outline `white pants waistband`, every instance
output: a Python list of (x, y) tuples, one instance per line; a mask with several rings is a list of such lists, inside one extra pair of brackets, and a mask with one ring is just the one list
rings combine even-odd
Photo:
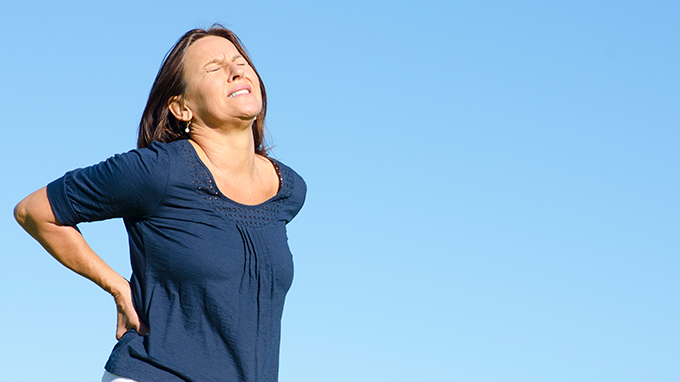
[(102, 378), (102, 382), (137, 382), (133, 380), (128, 378), (127, 378), (115, 375), (107, 371), (105, 371), (103, 376)]

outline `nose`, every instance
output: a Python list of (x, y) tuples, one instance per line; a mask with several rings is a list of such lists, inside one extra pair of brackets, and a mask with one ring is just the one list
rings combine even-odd
[(242, 78), (244, 74), (244, 71), (242, 67), (234, 62), (229, 62), (230, 76), (230, 81), (232, 82)]

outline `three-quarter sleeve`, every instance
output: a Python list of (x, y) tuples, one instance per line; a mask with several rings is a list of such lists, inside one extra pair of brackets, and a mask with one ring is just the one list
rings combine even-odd
[(298, 214), (304, 204), (306, 196), (307, 190), (307, 186), (305, 182), (302, 177), (295, 173), (295, 186), (291, 196), (290, 200), (287, 204), (285, 209), (288, 216), (286, 220), (289, 222)]
[(292, 220), (300, 211), (305, 201), (307, 189), (306, 183), (301, 176), (296, 173), (293, 169), (278, 161), (276, 161), (277, 164), (282, 177), (287, 180), (281, 192), (282, 196), (280, 200), (281, 204), (280, 213), (280, 219), (284, 221), (286, 224)]
[(69, 225), (118, 217), (144, 217), (154, 212), (163, 196), (169, 177), (169, 160), (165, 145), (154, 142), (148, 148), (133, 150), (123, 154), (116, 155), (96, 165), (71, 171), (47, 185), (47, 192), (50, 203), (57, 219), (61, 224)]

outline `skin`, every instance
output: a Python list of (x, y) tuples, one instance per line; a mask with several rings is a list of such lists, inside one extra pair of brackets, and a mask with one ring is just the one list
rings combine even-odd
[[(193, 43), (188, 49), (184, 59), (184, 78), (187, 83), (187, 89), (184, 95), (171, 99), (167, 106), (177, 119), (191, 122), (190, 141), (196, 149), (199, 156), (211, 172), (221, 192), (229, 198), (242, 204), (253, 205), (259, 204), (274, 196), (278, 192), (279, 182), (275, 169), (268, 159), (255, 154), (252, 132), (252, 124), (262, 108), (262, 100), (257, 75), (231, 42), (221, 37), (207, 36)], [(230, 97), (235, 90), (247, 89), (249, 93)]]
[[(276, 195), (279, 187), (279, 179), (273, 164), (267, 159), (255, 153), (251, 126), (263, 106), (257, 76), (232, 43), (222, 37), (208, 36), (193, 43), (187, 51), (184, 63), (184, 79), (188, 85), (185, 93), (168, 101), (168, 108), (178, 119), (191, 122), (191, 143), (212, 174), (221, 192), (234, 201), (249, 205), (259, 204)], [(117, 309), (117, 321), (116, 338), (120, 339), (127, 330), (134, 329), (143, 336), (150, 331), (140, 320), (133, 306), (129, 282), (116, 272), (93, 251), (80, 233), (74, 227), (61, 225), (55, 216), (43, 187), (17, 204), (14, 213), (17, 222), (55, 258), (65, 266), (92, 281), (113, 296)], [(244, 89), (249, 91), (233, 97), (228, 97), (235, 92)]]

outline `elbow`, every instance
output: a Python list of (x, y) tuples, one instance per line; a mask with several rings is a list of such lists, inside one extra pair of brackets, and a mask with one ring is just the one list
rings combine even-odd
[(47, 196), (46, 189), (42, 188), (26, 197), (15, 206), (13, 213), (16, 220), (24, 229), (30, 233), (37, 226), (44, 222), (48, 222), (55, 221)]
[(42, 238), (46, 233), (53, 232), (53, 228), (59, 224), (59, 223), (51, 208), (45, 186), (43, 188), (29, 195), (15, 206), (13, 213), (16, 220), (22, 227), (25, 231), (42, 243)]
[(13, 211), (14, 217), (18, 224), (25, 228), (26, 228), (28, 222), (30, 218), (30, 210), (28, 204), (28, 196), (16, 205)]

